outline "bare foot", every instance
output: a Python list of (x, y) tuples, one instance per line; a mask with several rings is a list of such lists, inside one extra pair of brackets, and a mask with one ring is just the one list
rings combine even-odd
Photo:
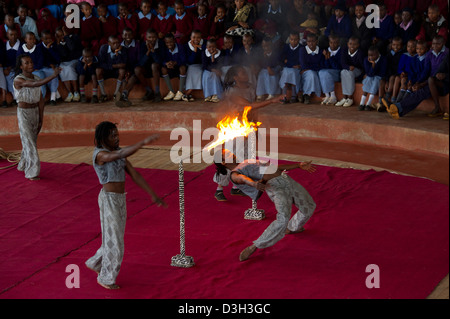
[(118, 285), (114, 284), (106, 285), (108, 284), (103, 284), (97, 281), (98, 284), (103, 287), (110, 290), (119, 289), (120, 287)]
[(305, 230), (302, 226), (300, 229), (296, 231), (292, 231), (288, 229), (286, 229), (285, 234), (295, 234), (303, 232)]
[(40, 179), (40, 177), (38, 176), (34, 177), (28, 179), (31, 181), (41, 180)]
[(243, 250), (240, 254), (239, 259), (241, 262), (246, 260), (256, 251), (257, 247), (255, 245), (251, 245)]

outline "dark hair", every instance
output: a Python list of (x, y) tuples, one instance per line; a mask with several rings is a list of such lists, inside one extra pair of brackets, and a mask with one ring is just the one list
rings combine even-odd
[(150, 28), (147, 29), (146, 34), (151, 34), (152, 33), (157, 35), (158, 34), (156, 30), (150, 27)]
[(424, 48), (428, 48), (428, 45), (426, 41), (424, 40), (418, 40), (416, 44), (416, 45), (420, 45), (426, 47)]
[(377, 46), (373, 45), (369, 47), (368, 52), (374, 52), (379, 53), (379, 50)]
[(108, 138), (112, 130), (117, 129), (117, 128), (116, 124), (108, 121), (103, 121), (96, 126), (95, 132), (94, 143), (96, 147), (100, 148), (105, 146), (106, 145), (106, 141)]
[(354, 41), (358, 42), (358, 45), (360, 43), (360, 39), (359, 38), (355, 36), (351, 36), (348, 41)]
[(216, 170), (216, 176), (221, 175), (227, 175), (227, 170), (225, 166), (221, 163), (219, 163), (215, 162)]
[(15, 77), (21, 73), (22, 73), (21, 64), (22, 66), (22, 59), (26, 57), (30, 58), (31, 60), (31, 56), (28, 54), (22, 54), (16, 57), (16, 63), (14, 71), (15, 75)]
[(168, 33), (164, 35), (164, 39), (175, 39), (174, 35), (172, 33)]
[(235, 65), (231, 67), (227, 72), (224, 79), (224, 87), (225, 91), (230, 88), (234, 86), (235, 82), (234, 77), (237, 76), (238, 73), (243, 70), (245, 73), (245, 70), (243, 66), (239, 65)]

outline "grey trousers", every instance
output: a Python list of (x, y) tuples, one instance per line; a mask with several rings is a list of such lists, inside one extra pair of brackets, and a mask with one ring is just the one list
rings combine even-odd
[[(252, 243), (258, 248), (266, 248), (272, 246), (284, 237), (286, 229), (293, 231), (298, 231), (309, 219), (312, 216), (316, 206), (315, 202), (305, 188), (288, 176), (280, 176), (270, 180), (267, 185), (266, 191), (269, 197), (275, 205), (277, 211), (276, 220), (272, 222), (259, 238)], [(291, 219), (292, 207), (293, 203), (299, 210)]]
[(37, 143), (39, 120), (39, 107), (31, 108), (23, 108), (17, 107), (17, 112), (19, 132), (22, 145), (21, 157), (17, 169), (24, 172), (26, 178), (31, 178), (39, 176), (40, 172), (40, 161), (37, 148)]
[(106, 192), (102, 189), (98, 197), (98, 202), (100, 210), (100, 216), (102, 235), (102, 246), (97, 250), (96, 254), (85, 262), (86, 266), (98, 272), (98, 282), (108, 285), (114, 284), (119, 273), (124, 253), (124, 236), (126, 220), (126, 194)]

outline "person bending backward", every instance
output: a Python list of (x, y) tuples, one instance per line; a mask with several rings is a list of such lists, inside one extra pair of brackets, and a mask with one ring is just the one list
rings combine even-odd
[(21, 157), (18, 166), (18, 171), (24, 171), (25, 177), (31, 180), (38, 180), (40, 172), (40, 162), (37, 147), (37, 137), (42, 127), (44, 114), (44, 100), (41, 91), (41, 86), (45, 85), (58, 76), (61, 70), (60, 68), (54, 68), (54, 74), (41, 80), (38, 76), (33, 74), (34, 68), (32, 59), (28, 54), (18, 55), (15, 71), (16, 76), (13, 83), (14, 95), (18, 104), (17, 113), (19, 130), (22, 147)]
[(143, 146), (158, 138), (158, 135), (152, 135), (133, 145), (122, 148), (119, 147), (119, 133), (115, 124), (105, 121), (97, 125), (95, 132), (95, 143), (96, 147), (93, 154), (93, 165), (100, 182), (103, 186), (99, 194), (98, 200), (100, 211), (100, 217), (102, 233), (102, 244), (93, 257), (89, 258), (85, 263), (88, 268), (98, 273), (97, 283), (107, 289), (116, 289), (120, 288), (115, 283), (122, 264), (124, 252), (124, 236), (126, 216), (125, 173), (128, 173), (136, 184), (149, 194), (153, 202), (160, 206), (167, 207), (166, 203), (156, 194), (139, 172), (138, 173), (126, 158), (135, 153)]
[[(316, 207), (314, 200), (306, 190), (306, 189), (283, 172), (299, 168), (305, 170), (311, 173), (315, 172), (316, 168), (310, 161), (292, 164), (278, 165), (274, 173), (264, 173), (272, 170), (269, 164), (258, 161), (251, 163), (247, 160), (239, 164), (236, 161), (236, 157), (231, 151), (224, 149), (222, 153), (222, 163), (215, 163), (217, 167), (226, 173), (226, 169), (231, 169), (230, 179), (238, 188), (254, 200), (257, 200), (261, 192), (266, 191), (269, 197), (274, 204), (277, 211), (276, 220), (272, 222), (259, 238), (241, 252), (239, 259), (244, 262), (255, 252), (257, 248), (262, 249), (272, 246), (280, 240), (287, 234), (298, 233), (304, 231), (303, 227), (312, 215)], [(290, 220), (292, 205), (293, 203), (299, 210)]]

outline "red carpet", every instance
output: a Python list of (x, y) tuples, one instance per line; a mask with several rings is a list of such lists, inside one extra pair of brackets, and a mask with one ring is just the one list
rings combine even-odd
[[(235, 298), (239, 299), (362, 298), (426, 298), (449, 270), (449, 187), (429, 180), (381, 172), (334, 168), (319, 166), (315, 175), (295, 170), (289, 174), (304, 186), (316, 200), (317, 210), (303, 233), (287, 236), (273, 247), (257, 252), (246, 262), (238, 262), (239, 252), (256, 239), (275, 217), (274, 206), (264, 194), (258, 206), (265, 209), (267, 217), (264, 221), (248, 221), (243, 219), (243, 212), (252, 205), (249, 199), (229, 195), (229, 188), (226, 192), (229, 202), (219, 203), (214, 199), (213, 168), (197, 173), (186, 172), (186, 253), (194, 258), (196, 266), (187, 270), (170, 267), (170, 259), (179, 252), (178, 172), (142, 169), (138, 170), (169, 204), (169, 209), (155, 208), (145, 194), (131, 180), (127, 181), (128, 218), (125, 239), (125, 257), (117, 282), (122, 288), (116, 291), (108, 291), (96, 284), (96, 274), (84, 267), (84, 261), (95, 253), (101, 242), (97, 197), (100, 188), (92, 166), (42, 163), (41, 182), (28, 182), (15, 168), (0, 172), (2, 187), (0, 194), (0, 298)], [(380, 272), (380, 288), (366, 288), (366, 267), (369, 263), (378, 265)], [(80, 288), (68, 289), (65, 284), (68, 274), (65, 270), (70, 263), (80, 267)]]

